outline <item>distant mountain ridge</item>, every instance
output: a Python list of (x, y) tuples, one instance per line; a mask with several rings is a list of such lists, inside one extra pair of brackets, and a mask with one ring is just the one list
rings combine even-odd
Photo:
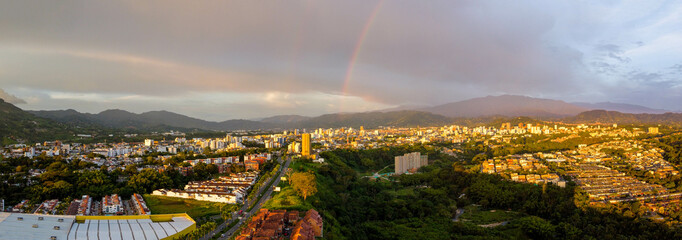
[(557, 118), (576, 115), (589, 109), (577, 106), (558, 100), (544, 99), (513, 95), (502, 95), (500, 96), (490, 96), (449, 103), (432, 107), (421, 109), (420, 110), (451, 117), (481, 117), (497, 115), (511, 117), (524, 116), (553, 118)]
[(61, 122), (65, 122), (100, 125), (113, 128), (124, 128), (141, 129), (158, 128), (163, 126), (187, 129), (218, 130), (235, 130), (239, 129), (248, 130), (258, 129), (270, 127), (270, 124), (256, 121), (235, 119), (221, 122), (213, 122), (190, 117), (183, 115), (167, 111), (151, 111), (138, 114), (118, 109), (109, 109), (96, 114), (82, 113), (72, 110), (42, 111), (28, 111), (37, 116), (46, 118)]
[(13, 143), (17, 140), (22, 140), (31, 142), (35, 142), (43, 140), (48, 137), (55, 139), (61, 139), (70, 137), (77, 133), (77, 130), (68, 125), (60, 123), (44, 118), (38, 117), (32, 114), (28, 113), (17, 107), (0, 99), (0, 145), (5, 145)]
[(260, 120), (261, 122), (272, 123), (292, 123), (304, 121), (312, 118), (310, 117), (298, 115), (278, 115), (276, 116), (275, 116), (264, 118)]
[(623, 113), (629, 113), (638, 114), (642, 113), (655, 114), (661, 114), (672, 111), (661, 109), (655, 109), (643, 106), (631, 104), (620, 103), (604, 102), (594, 103), (576, 102), (571, 103), (571, 104), (589, 109), (596, 110), (600, 110), (615, 111)]
[(80, 125), (100, 125), (113, 128), (126, 128), (142, 130), (152, 128), (157, 129), (164, 126), (186, 129), (196, 129), (217, 131), (272, 129), (303, 128), (358, 127), (362, 126), (370, 128), (381, 126), (427, 126), (451, 124), (453, 119), (443, 116), (424, 112), (410, 111), (351, 113), (326, 114), (316, 117), (307, 117), (295, 115), (285, 115), (266, 118), (259, 121), (238, 119), (234, 119), (220, 122), (215, 122), (198, 119), (167, 111), (155, 111), (138, 114), (116, 109), (101, 112), (97, 114), (82, 113), (72, 110), (42, 111), (28, 111), (36, 116), (53, 120), (59, 122)]
[[(113, 109), (94, 114), (78, 112), (72, 109), (52, 111), (27, 111), (40, 118), (53, 120), (59, 123), (80, 127), (94, 127), (101, 126), (114, 129), (125, 129), (149, 131), (180, 130), (197, 130), (220, 131), (270, 129), (352, 127), (375, 128), (381, 126), (411, 127), (416, 126), (439, 126), (451, 124), (474, 125), (503, 121), (520, 117), (527, 117), (536, 121), (548, 120), (572, 123), (584, 122), (619, 123), (682, 123), (682, 114), (671, 113), (661, 114), (636, 114), (607, 111), (592, 110), (561, 101), (510, 95), (503, 95), (478, 98), (415, 110), (384, 111), (327, 114), (315, 117), (295, 115), (281, 115), (255, 120), (234, 119), (218, 122), (199, 119), (167, 111), (152, 111), (138, 114), (118, 109)], [(612, 107), (627, 107), (631, 109), (650, 110), (650, 108), (634, 105), (607, 103)], [(591, 104), (592, 107), (605, 105)]]
[(575, 116), (562, 119), (565, 123), (607, 123), (630, 124), (662, 124), (678, 126), (682, 126), (682, 113), (649, 114), (645, 113), (639, 114), (623, 113), (615, 111), (597, 110), (586, 111)]

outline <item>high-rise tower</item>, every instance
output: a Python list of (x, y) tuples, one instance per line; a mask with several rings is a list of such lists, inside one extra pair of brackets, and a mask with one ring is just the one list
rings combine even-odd
[(309, 156), (311, 151), (311, 146), (310, 139), (311, 135), (309, 133), (305, 133), (303, 134), (302, 135), (302, 144), (301, 155), (304, 156)]

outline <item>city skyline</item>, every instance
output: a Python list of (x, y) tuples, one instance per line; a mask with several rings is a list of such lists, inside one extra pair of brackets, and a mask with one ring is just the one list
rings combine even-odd
[(620, 102), (678, 111), (682, 96), (679, 75), (682, 71), (682, 61), (677, 57), (682, 50), (682, 36), (676, 29), (681, 23), (682, 5), (672, 2), (648, 2), (594, 3), (566, 1), (549, 3), (528, 1), (511, 3), (484, 1), (467, 2), (351, 1), (338, 2), (234, 3), (194, 3), (190, 6), (179, 2), (127, 2), (86, 3), (75, 1), (64, 3), (3, 2), (0, 16), (0, 96), (26, 110), (75, 109), (82, 112), (96, 113), (108, 109), (122, 109), (133, 112), (165, 110), (209, 120), (263, 117), (284, 114), (313, 116), (327, 113), (372, 111), (408, 104), (434, 105), (490, 95), (513, 94), (575, 102)]

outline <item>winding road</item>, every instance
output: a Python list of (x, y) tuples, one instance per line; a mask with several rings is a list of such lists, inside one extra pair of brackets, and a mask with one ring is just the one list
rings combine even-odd
[[(286, 163), (281, 167), (278, 174), (274, 176), (275, 180), (272, 185), (264, 186), (259, 189), (258, 195), (263, 194), (263, 191), (267, 190), (265, 193), (250, 211), (245, 214), (241, 219), (237, 221), (240, 221), (217, 239), (223, 240), (230, 239), (232, 236), (249, 217), (258, 212), (266, 201), (270, 198), (274, 190), (271, 186), (277, 186), (279, 183), (282, 177), (288, 168), (292, 160), (290, 157), (287, 157)], [(203, 240), (207, 240), (219, 233), (231, 222), (238, 219), (236, 215), (232, 217), (219, 226), (213, 231), (201, 238)], [(246, 212), (251, 205), (247, 203), (248, 204), (244, 204), (240, 210)], [(273, 180), (271, 178), (264, 182), (268, 183)], [(277, 161), (282, 161), (281, 156)]]

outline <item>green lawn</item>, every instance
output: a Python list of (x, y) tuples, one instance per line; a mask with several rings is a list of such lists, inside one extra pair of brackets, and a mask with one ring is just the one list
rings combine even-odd
[(474, 224), (479, 225), (489, 224), (502, 222), (512, 220), (523, 216), (521, 213), (510, 211), (490, 209), (482, 209), (477, 206), (471, 205), (466, 207), (465, 206), (465, 211), (460, 217), (460, 221), (468, 221)]
[(153, 214), (185, 213), (186, 213), (195, 219), (202, 217), (212, 216), (220, 214), (220, 208), (223, 206), (229, 204), (221, 203), (217, 203), (205, 201), (200, 201), (188, 199), (160, 196), (156, 196), (148, 194), (143, 195), (148, 207)]
[(305, 203), (301, 197), (297, 195), (296, 191), (291, 187), (286, 184), (281, 190), (280, 192), (273, 195), (272, 198), (265, 203), (263, 208), (272, 209), (278, 209), (295, 210), (304, 211), (309, 209), (313, 207), (309, 203)]

